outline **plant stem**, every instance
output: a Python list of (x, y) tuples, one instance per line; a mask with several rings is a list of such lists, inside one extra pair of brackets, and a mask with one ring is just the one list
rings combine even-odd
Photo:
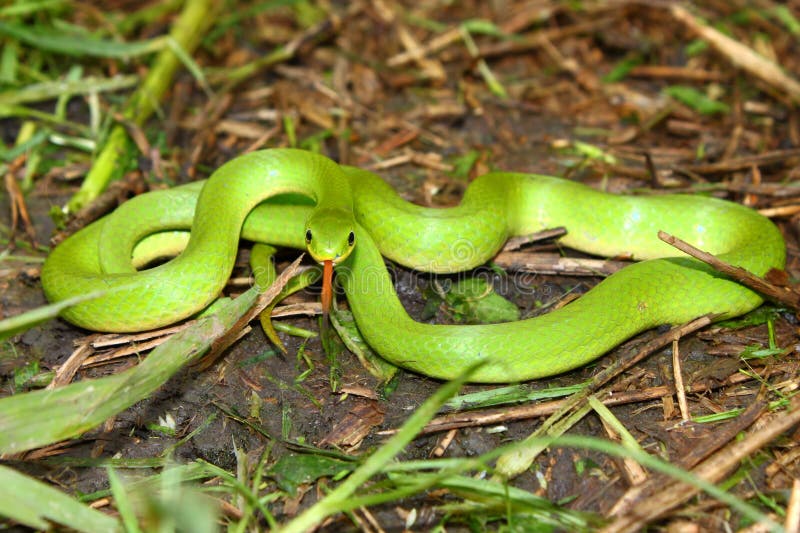
[[(142, 125), (156, 108), (169, 86), (180, 63), (179, 55), (175, 52), (175, 47), (188, 55), (192, 53), (215, 18), (212, 12), (215, 4), (212, 0), (187, 0), (181, 13), (172, 28), (169, 38), (176, 46), (167, 46), (158, 54), (150, 71), (138, 89), (134, 92), (123, 111), (123, 117), (137, 125)], [(129, 160), (130, 140), (124, 126), (119, 124), (113, 127), (108, 139), (77, 193), (69, 201), (67, 207), (68, 212), (75, 212), (98, 196), (112, 180), (122, 175), (127, 168)]]

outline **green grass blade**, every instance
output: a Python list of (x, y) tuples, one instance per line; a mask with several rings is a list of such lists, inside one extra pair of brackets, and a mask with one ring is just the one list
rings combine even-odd
[(709, 495), (726, 504), (750, 520), (761, 523), (772, 531), (782, 531), (781, 527), (768, 516), (753, 506), (695, 474), (649, 454), (640, 449), (632, 449), (625, 446), (600, 439), (591, 437), (564, 435), (553, 439), (545, 438), (537, 439), (539, 444), (548, 447), (555, 445), (561, 447), (573, 447), (596, 451), (624, 458), (629, 457), (643, 466), (665, 474), (688, 485), (696, 487)]
[(457, 392), (479, 365), (469, 368), (459, 377), (441, 387), (413, 413), (396, 434), (371, 455), (338, 486), (324, 498), (303, 512), (279, 530), (283, 533), (301, 533), (310, 529), (328, 516), (339, 511), (347, 500), (367, 481), (382, 470), (384, 466), (394, 459), (419, 432), (445, 402)]
[(244, 314), (251, 308), (259, 293), (253, 288), (236, 299), (228, 303), (216, 314), (197, 321), (193, 326), (175, 335), (167, 342), (159, 346), (139, 365), (119, 374), (104, 378), (79, 382), (58, 389), (33, 391), (0, 399), (0, 453), (16, 453), (74, 437), (92, 428), (151, 394), (184, 365), (200, 356)]
[(680, 85), (672, 85), (663, 90), (664, 93), (686, 105), (698, 112), (705, 115), (722, 114), (726, 114), (730, 112), (730, 106), (723, 102), (709, 98), (706, 94), (692, 87)]
[(13, 317), (8, 318), (0, 321), (0, 341), (5, 340), (18, 333), (25, 331), (38, 324), (54, 318), (62, 311), (67, 308), (78, 303), (101, 296), (104, 292), (101, 291), (75, 297), (57, 303), (44, 306), (38, 308)]
[(0, 105), (9, 106), (26, 103), (47, 101), (65, 94), (76, 95), (113, 91), (130, 88), (138, 84), (138, 77), (133, 75), (119, 75), (108, 78), (89, 76), (76, 80), (63, 80), (37, 83), (21, 88), (0, 92)]
[(29, 1), (16, 1), (7, 6), (0, 8), (0, 18), (5, 18), (20, 17), (33, 14), (41, 14), (41, 12), (51, 8), (57, 8), (67, 3), (66, 0), (33, 0)]
[(137, 366), (113, 376), (74, 383), (58, 389), (33, 391), (0, 399), (0, 453), (16, 453), (74, 437), (100, 424), (105, 420), (148, 396), (186, 364), (198, 358), (225, 336), (239, 320), (253, 318), (248, 314), (257, 302), (261, 306), (268, 304), (296, 272), (300, 257), (265, 291), (260, 292), (258, 287), (253, 287), (234, 300), (225, 302), (215, 314), (202, 318), (158, 347)]
[(75, 530), (92, 533), (97, 532), (112, 532), (117, 530), (118, 524), (116, 520), (79, 502), (72, 497), (55, 488), (26, 476), (10, 468), (0, 465), (0, 515), (32, 528), (40, 530), (49, 530), (51, 521)]
[(125, 531), (129, 533), (141, 533), (138, 524), (131, 499), (120, 477), (111, 467), (106, 469), (108, 474), (110, 489), (113, 495), (116, 507), (119, 512)]
[(0, 34), (19, 40), (27, 45), (41, 50), (80, 57), (88, 56), (119, 59), (125, 59), (158, 51), (165, 46), (164, 39), (160, 37), (146, 41), (129, 43), (96, 38), (88, 34), (73, 34), (51, 27), (31, 27), (24, 25), (0, 21)]
[[(205, 32), (215, 19), (214, 12), (215, 1), (209, 0), (187, 0), (183, 10), (171, 30), (167, 42), (175, 45), (166, 46), (157, 56), (147, 76), (137, 90), (131, 97), (124, 111), (125, 117), (138, 125), (142, 125), (156, 108), (166, 91), (172, 84), (173, 77), (180, 63), (178, 55), (174, 51), (176, 46), (183, 51), (182, 57), (188, 57), (200, 41)], [(68, 204), (69, 211), (74, 213), (98, 196), (108, 185), (111, 180), (119, 176), (126, 166), (126, 156), (129, 152), (130, 141), (123, 126), (118, 125), (113, 128), (108, 140), (81, 186), (80, 190), (72, 197)]]

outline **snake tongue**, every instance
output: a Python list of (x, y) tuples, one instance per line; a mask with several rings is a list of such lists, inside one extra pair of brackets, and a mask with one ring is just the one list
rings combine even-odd
[(329, 260), (325, 260), (323, 263), (322, 290), (321, 295), (321, 300), (323, 316), (327, 317), (329, 313), (331, 305), (333, 288), (332, 290), (333, 261)]

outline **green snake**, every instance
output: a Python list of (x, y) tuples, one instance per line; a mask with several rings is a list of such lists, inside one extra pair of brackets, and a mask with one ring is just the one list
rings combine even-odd
[[(61, 314), (69, 322), (91, 330), (129, 332), (165, 326), (196, 314), (218, 297), (233, 269), (240, 238), (308, 250), (315, 260), (334, 265), (358, 327), (368, 344), (389, 362), (432, 377), (450, 380), (476, 361), (484, 361), (472, 379), (481, 382), (512, 382), (554, 375), (584, 365), (638, 333), (658, 325), (681, 323), (709, 313), (721, 318), (738, 316), (761, 304), (761, 296), (670, 247), (656, 237), (661, 229), (760, 276), (785, 264), (785, 246), (779, 230), (766, 218), (744, 206), (712, 198), (685, 195), (625, 196), (608, 194), (575, 182), (547, 176), (502, 172), (487, 173), (470, 183), (459, 206), (443, 209), (424, 208), (404, 201), (381, 178), (369, 172), (339, 165), (321, 155), (293, 149), (272, 149), (242, 155), (219, 167), (206, 182), (141, 195), (65, 240), (48, 256), (40, 276), (47, 299), (56, 301), (102, 289), (104, 296), (73, 306)], [(410, 318), (398, 298), (382, 257), (422, 272), (461, 272), (489, 261), (510, 237), (559, 226), (568, 228), (563, 245), (601, 256), (628, 256), (640, 261), (610, 276), (574, 302), (548, 314), (515, 322), (468, 326), (425, 324)], [(166, 237), (191, 227), (190, 237), (182, 254), (157, 267), (135, 271), (130, 250), (151, 233)], [(306, 205), (286, 205), (281, 201), (295, 193), (311, 199)]]

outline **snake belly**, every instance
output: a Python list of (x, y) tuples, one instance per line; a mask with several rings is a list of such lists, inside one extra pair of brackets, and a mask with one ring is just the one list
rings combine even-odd
[[(207, 182), (142, 195), (67, 239), (50, 254), (42, 270), (42, 285), (49, 300), (55, 301), (105, 288), (105, 296), (70, 308), (61, 315), (78, 326), (101, 331), (140, 331), (170, 324), (200, 311), (219, 295), (232, 269), (239, 238), (304, 249), (304, 221), (318, 208), (352, 209), (356, 220), (356, 246), (336, 270), (361, 333), (373, 349), (394, 364), (433, 377), (449, 380), (477, 361), (485, 362), (471, 379), (481, 382), (512, 382), (555, 375), (588, 363), (639, 332), (663, 324), (677, 324), (708, 313), (723, 318), (740, 315), (760, 305), (762, 297), (695, 260), (681, 255), (656, 237), (658, 230), (666, 231), (757, 275), (785, 265), (785, 246), (779, 230), (766, 218), (738, 204), (700, 196), (672, 195), (638, 197), (607, 194), (578, 183), (547, 176), (502, 172), (485, 173), (469, 186), (459, 207), (440, 209), (424, 208), (404, 201), (379, 177), (367, 171), (337, 165), (325, 157), (299, 150), (273, 149), (240, 156), (219, 168)], [(489, 261), (509, 237), (558, 226), (567, 227), (563, 245), (602, 256), (628, 256), (641, 261), (608, 277), (581, 298), (549, 314), (510, 323), (464, 326), (424, 324), (409, 317), (396, 294), (382, 257), (420, 271), (442, 273), (466, 270)], [(192, 228), (187, 250), (163, 265), (137, 273), (131, 264), (131, 249), (147, 235)], [(269, 197), (295, 192), (311, 197), (317, 206), (257, 205)]]

